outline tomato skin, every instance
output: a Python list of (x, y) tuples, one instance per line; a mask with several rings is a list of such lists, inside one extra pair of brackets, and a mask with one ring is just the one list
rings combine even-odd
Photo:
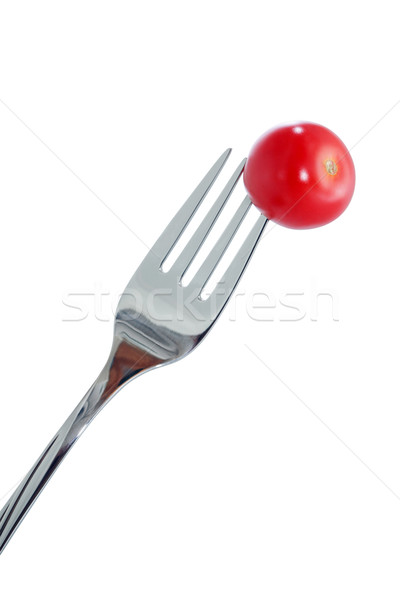
[(255, 143), (250, 152), (244, 170), (244, 183), (251, 200), (266, 217), (289, 228), (303, 229), (322, 226), (336, 219), (347, 207), (353, 194), (355, 185), (355, 171), (352, 159), (345, 145), (332, 131), (318, 124), (306, 122), (296, 122), (269, 130)]

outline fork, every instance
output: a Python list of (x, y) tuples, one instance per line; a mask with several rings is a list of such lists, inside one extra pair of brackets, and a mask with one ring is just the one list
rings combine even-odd
[(228, 266), (222, 279), (207, 298), (202, 298), (202, 292), (249, 210), (251, 202), (248, 196), (244, 198), (223, 232), (187, 286), (182, 286), (182, 279), (227, 202), (243, 172), (245, 159), (240, 163), (198, 227), (168, 271), (162, 270), (162, 265), (173, 249), (221, 171), (232, 150), (228, 149), (218, 159), (163, 232), (132, 277), (120, 299), (116, 312), (113, 341), (109, 357), (97, 379), (51, 441), (0, 512), (0, 554), (32, 505), (72, 446), (97, 414), (124, 385), (146, 371), (181, 359), (196, 347), (210, 330), (235, 288), (260, 238), (267, 221), (263, 215), (259, 216), (235, 257)]

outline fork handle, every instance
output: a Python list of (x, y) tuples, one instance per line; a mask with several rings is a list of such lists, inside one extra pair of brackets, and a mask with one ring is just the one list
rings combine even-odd
[(87, 426), (91, 419), (87, 420), (87, 410), (95, 396), (100, 394), (99, 383), (97, 380), (76, 408), (71, 414), (51, 441), (0, 512), (0, 554), (20, 523), (63, 459), (77, 439)]
[(155, 364), (149, 364), (149, 357), (146, 358), (146, 353), (134, 356), (126, 351), (126, 344), (115, 339), (110, 357), (101, 373), (84, 397), (71, 414), (51, 441), (0, 512), (0, 554), (38, 496), (73, 445), (94, 418), (117, 391), (128, 381)]

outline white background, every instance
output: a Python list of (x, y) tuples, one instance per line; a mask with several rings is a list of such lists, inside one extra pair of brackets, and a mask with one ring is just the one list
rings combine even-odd
[[(181, 362), (141, 377), (119, 393), (77, 443), (0, 558), (0, 588), (2, 599), (36, 598), (203, 599), (399, 599), (400, 520), (399, 351), (399, 144), (400, 110), (398, 21), (395, 2), (191, 2), (165, 2), (2, 2), (0, 14), (1, 384), (0, 493), (3, 502), (95, 378), (107, 355), (112, 333), (111, 306), (150, 246), (217, 156), (228, 146), (235, 148), (226, 177), (262, 132), (278, 123), (298, 119), (320, 122), (335, 131), (352, 151), (358, 178), (353, 204), (337, 222), (317, 230), (299, 232), (273, 226), (262, 241), (238, 289), (239, 296), (198, 350)], [(85, 320), (65, 320), (77, 314), (62, 303), (72, 294), (85, 294)], [(253, 310), (253, 293), (268, 294), (276, 308)], [(107, 294), (100, 317), (91, 298), (100, 291)], [(281, 305), (287, 294), (296, 294), (297, 311)]]

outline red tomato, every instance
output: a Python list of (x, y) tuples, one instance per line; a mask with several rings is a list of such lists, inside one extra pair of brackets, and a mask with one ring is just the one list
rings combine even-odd
[(254, 204), (269, 218), (287, 227), (299, 229), (316, 227), (327, 224), (337, 218), (347, 207), (353, 194), (355, 185), (355, 173), (353, 161), (345, 145), (332, 131), (320, 125), (306, 122), (298, 122), (270, 130), (257, 141), (251, 150), (244, 171), (244, 183), (248, 193)]

